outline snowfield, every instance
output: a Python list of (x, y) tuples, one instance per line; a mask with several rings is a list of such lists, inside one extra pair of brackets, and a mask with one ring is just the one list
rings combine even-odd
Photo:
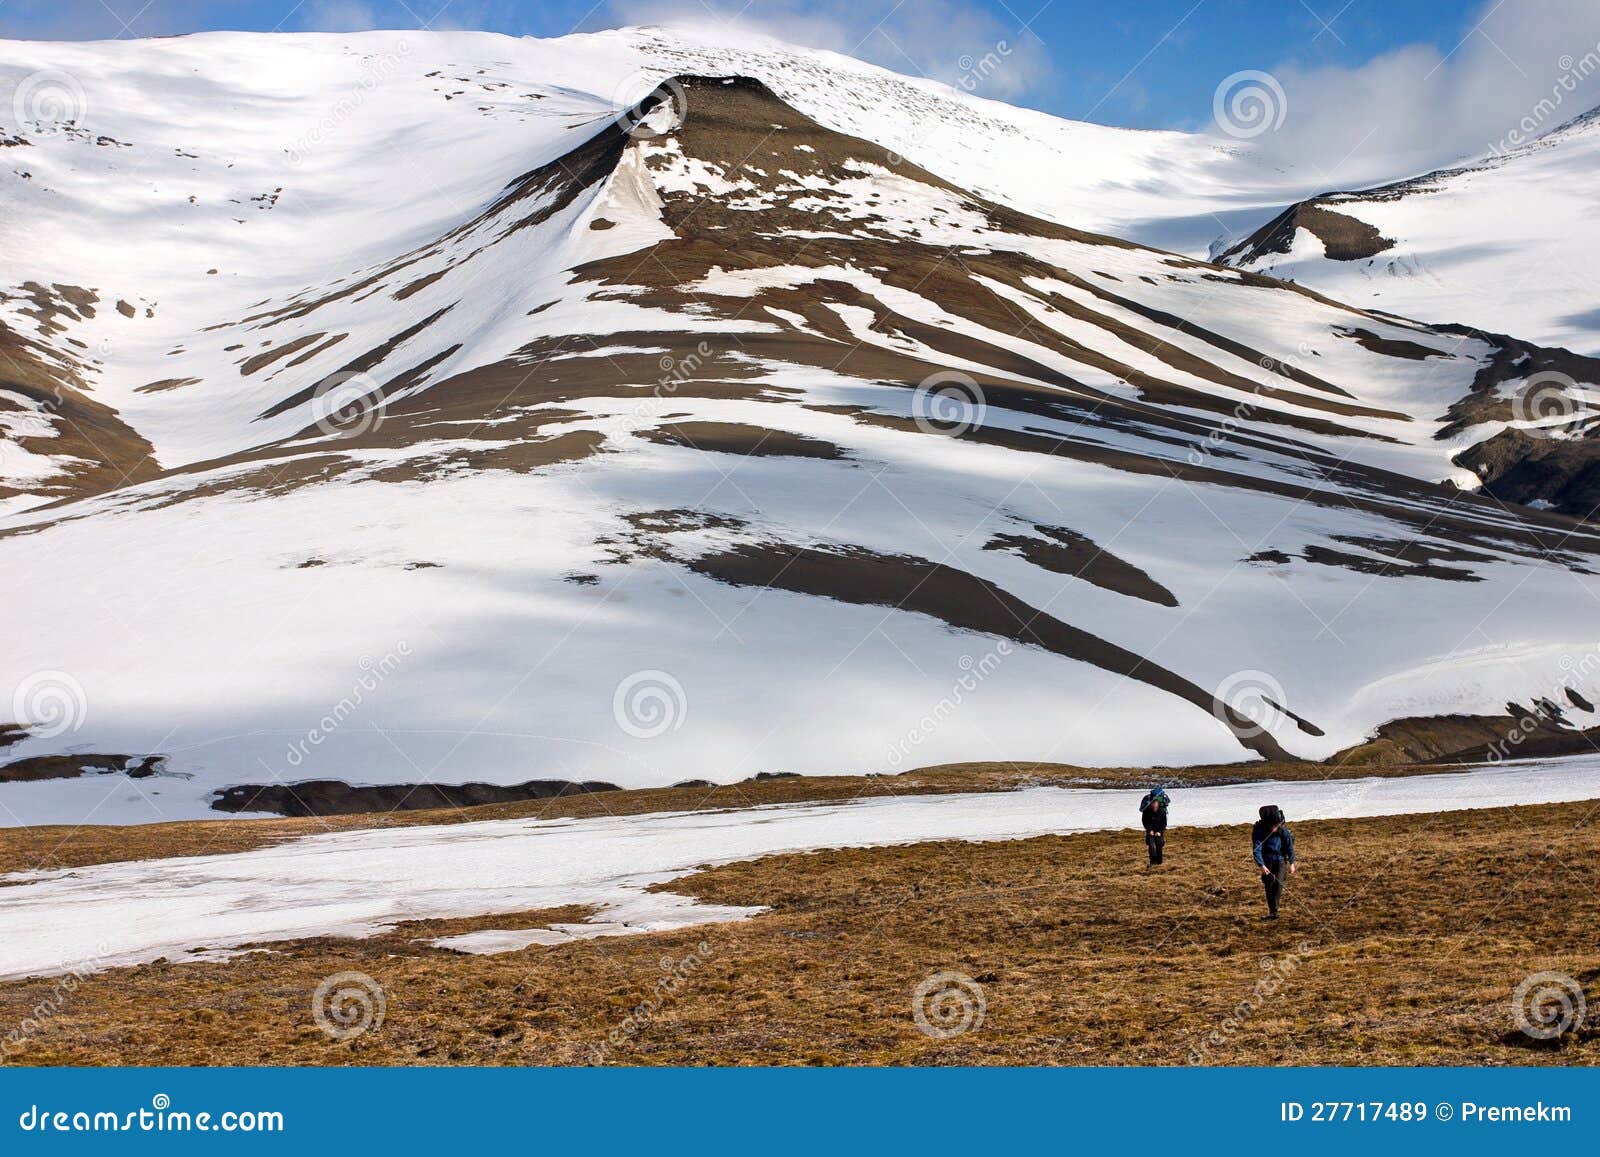
[[(0, 877), (0, 978), (92, 971), (164, 958), (181, 960), (201, 946), (207, 959), (237, 947), (323, 935), (369, 936), (403, 921), (517, 912), (589, 904), (599, 909), (591, 922), (523, 931), (484, 931), (437, 942), (467, 952), (505, 951), (593, 936), (629, 934), (746, 918), (760, 910), (713, 906), (645, 889), (692, 874), (700, 866), (827, 848), (882, 846), (936, 840), (999, 840), (1134, 827), (1140, 792), (1039, 787), (1005, 793), (919, 796), (598, 819), (493, 821), (315, 835), (249, 853), (109, 864)], [(1174, 854), (1181, 854), (1182, 826), (1240, 825), (1240, 864), (1248, 867), (1247, 829), (1261, 803), (1278, 803), (1292, 821), (1449, 811), (1600, 798), (1600, 756), (1527, 763), (1465, 773), (1313, 782), (1256, 783), (1187, 789), (1174, 793)], [(1143, 851), (1130, 844), (1130, 863)]]
[(593, 780), (631, 788), (778, 771), (856, 773), (998, 757), (1106, 765), (1332, 756), (1401, 717), (1535, 712), (1553, 728), (1592, 727), (1600, 683), (1594, 612), (1600, 531), (1569, 516), (1487, 498), (1455, 456), (1492, 434), (1536, 426), (1508, 401), (1551, 352), (1360, 310), (1280, 283), (1135, 244), (1182, 233), (1263, 185), (1243, 145), (1064, 123), (819, 52), (634, 30), (544, 42), (475, 34), (215, 35), (138, 43), (4, 45), (0, 86), (53, 84), (59, 99), (20, 102), (19, 142), (3, 150), (0, 430), (0, 824), (125, 823), (206, 817), (221, 794), (312, 782), (362, 786)]
[(1227, 258), (1239, 267), (1299, 282), (1352, 304), (1430, 321), (1458, 323), (1569, 349), (1589, 357), (1600, 356), (1600, 308), (1595, 301), (1592, 272), (1600, 255), (1600, 214), (1596, 214), (1591, 188), (1600, 160), (1600, 118), (1590, 113), (1538, 139), (1390, 186), (1320, 198), (1314, 204), (1372, 226), (1388, 245), (1370, 256), (1335, 258), (1312, 230), (1298, 228), (1286, 249)]

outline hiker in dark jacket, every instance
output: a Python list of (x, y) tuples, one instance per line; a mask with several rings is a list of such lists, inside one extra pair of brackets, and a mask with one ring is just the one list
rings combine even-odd
[(1287, 876), (1295, 873), (1295, 850), (1293, 833), (1287, 826), (1282, 810), (1274, 805), (1265, 805), (1259, 809), (1259, 818), (1252, 828), (1253, 859), (1260, 870), (1267, 900), (1269, 920), (1278, 918), (1279, 899)]
[(1141, 820), (1145, 832), (1149, 863), (1153, 866), (1163, 863), (1165, 833), (1167, 828), (1170, 800), (1163, 788), (1155, 787), (1140, 801)]

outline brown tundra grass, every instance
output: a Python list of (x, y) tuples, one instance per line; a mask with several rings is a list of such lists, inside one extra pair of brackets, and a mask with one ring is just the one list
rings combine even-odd
[[(142, 965), (63, 983), (44, 979), (0, 984), (0, 1041), (27, 1021), (30, 1030), (4, 1045), (10, 1061), (29, 1064), (1185, 1064), (1565, 1064), (1600, 1062), (1600, 871), (1595, 803), (1296, 824), (1302, 868), (1287, 890), (1283, 920), (1267, 923), (1244, 829), (1173, 829), (1165, 867), (1149, 870), (1135, 831), (980, 844), (941, 843), (775, 857), (702, 871), (669, 887), (713, 902), (768, 905), (771, 911), (746, 922), (477, 957), (452, 954), (421, 942), (443, 932), (532, 926), (584, 916), (576, 910), (403, 925), (380, 938), (285, 943), (223, 963)], [(1561, 972), (1588, 991), (1589, 1021), (1538, 1043), (1516, 1029), (1511, 993), (1526, 975)], [(332, 1041), (312, 1019), (312, 994), (325, 976), (361, 971), (384, 989), (383, 1025), (350, 1040)], [(941, 1040), (918, 1029), (912, 1003), (919, 984), (943, 971), (970, 979), (924, 1015), (935, 1027), (971, 1021), (966, 1032)], [(116, 835), (91, 830), (86, 845), (105, 851)]]

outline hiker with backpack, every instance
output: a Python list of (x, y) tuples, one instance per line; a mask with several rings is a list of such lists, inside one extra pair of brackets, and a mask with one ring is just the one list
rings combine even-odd
[(1293, 832), (1287, 827), (1282, 809), (1274, 805), (1264, 805), (1259, 810), (1259, 819), (1254, 823), (1251, 834), (1254, 861), (1260, 870), (1268, 907), (1268, 919), (1277, 919), (1280, 898), (1287, 876), (1295, 873), (1295, 850)]
[(1144, 796), (1139, 805), (1145, 836), (1150, 866), (1157, 866), (1163, 863), (1165, 834), (1167, 827), (1170, 800), (1164, 789), (1157, 786)]

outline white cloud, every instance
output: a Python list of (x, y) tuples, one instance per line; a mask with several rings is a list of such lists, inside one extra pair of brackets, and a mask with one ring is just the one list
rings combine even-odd
[(1278, 159), (1323, 178), (1328, 187), (1348, 186), (1418, 172), (1506, 147), (1549, 130), (1600, 103), (1600, 5), (1593, 0), (1510, 0), (1481, 6), (1462, 30), (1461, 42), (1446, 52), (1431, 46), (1403, 47), (1356, 67), (1306, 67), (1283, 65), (1269, 69), (1283, 88), (1288, 108), (1280, 129), (1254, 137), (1256, 144)]
[(299, 23), (306, 31), (331, 32), (353, 32), (373, 30), (381, 26), (372, 5), (361, 0), (318, 0), (302, 12)]
[(889, 0), (766, 0), (758, 5), (726, 0), (611, 0), (609, 11), (623, 24), (654, 24), (696, 30), (742, 28), (767, 34), (788, 43), (837, 51), (908, 75), (918, 75), (961, 86), (977, 94), (1017, 102), (1036, 100), (1049, 83), (1051, 61), (1041, 41), (1017, 22), (1003, 21), (979, 6), (954, 0), (922, 0), (912, 5)]

